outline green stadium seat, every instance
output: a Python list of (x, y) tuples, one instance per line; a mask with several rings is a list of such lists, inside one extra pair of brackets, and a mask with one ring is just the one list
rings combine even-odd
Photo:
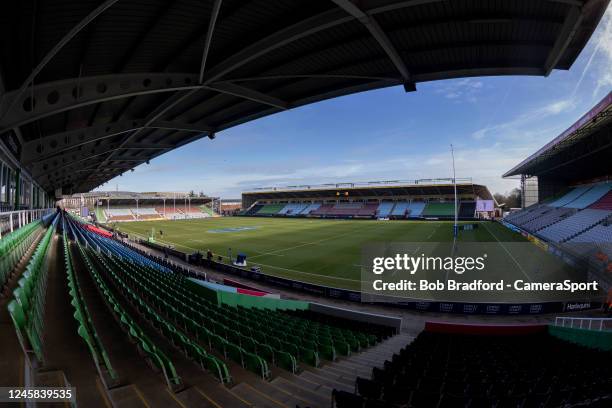
[(321, 358), (326, 359), (324, 360), (334, 361), (337, 359), (336, 352), (334, 347), (330, 345), (326, 345), (320, 344), (318, 348)]
[(294, 356), (287, 352), (279, 350), (275, 350), (274, 353), (276, 365), (293, 373), (297, 373), (298, 369), (297, 361)]
[(318, 353), (314, 350), (309, 348), (304, 347), (300, 347), (302, 348), (299, 348), (299, 353), (300, 361), (305, 362), (305, 363), (314, 367), (318, 367), (320, 365), (320, 361)]
[(244, 361), (243, 356), (246, 352), (241, 347), (231, 343), (227, 342), (226, 345), (227, 356), (232, 360), (241, 365), (242, 366), (244, 366)]
[(268, 379), (270, 376), (270, 371), (267, 364), (265, 360), (259, 356), (253, 353), (245, 352), (244, 355), (244, 364), (247, 369), (257, 374), (264, 379)]

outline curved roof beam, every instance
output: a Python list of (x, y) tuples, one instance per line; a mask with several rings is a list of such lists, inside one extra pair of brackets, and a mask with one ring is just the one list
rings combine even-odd
[(223, 0), (214, 0), (211, 17), (210, 18), (206, 36), (204, 46), (199, 73), (199, 79), (198, 83), (202, 84), (208, 55), (212, 41), (214, 30), (221, 6)]
[(159, 120), (152, 123), (145, 127), (145, 119), (139, 119), (137, 120), (128, 120), (112, 123), (102, 124), (89, 127), (71, 130), (47, 135), (39, 139), (28, 142), (23, 145), (21, 157), (23, 162), (26, 166), (46, 161), (56, 157), (66, 152), (85, 145), (96, 142), (101, 142), (119, 135), (133, 131), (146, 128), (151, 129), (158, 129), (209, 134), (215, 130), (208, 126), (189, 123), (178, 121), (169, 121)]
[(3, 104), (7, 109), (0, 120), (0, 133), (49, 116), (69, 110), (102, 102), (144, 95), (182, 91), (186, 91), (190, 95), (199, 90), (205, 89), (227, 94), (283, 109), (289, 109), (289, 103), (229, 82), (218, 83), (207, 85), (198, 84), (198, 75), (189, 73), (138, 73), (134, 74), (113, 74), (51, 82), (32, 87), (30, 93), (23, 95), (19, 91), (7, 92), (4, 97), (7, 103)]
[(398, 51), (384, 31), (373, 17), (363, 11), (350, 0), (331, 0), (342, 9), (355, 18), (360, 21), (385, 52), (403, 79), (405, 91), (415, 91), (416, 87), (411, 78), (410, 71), (401, 57)]
[(34, 83), (34, 79), (44, 68), (61, 50), (68, 43), (82, 30), (106, 10), (119, 1), (120, 0), (106, 0), (79, 22), (65, 35), (54, 46), (43, 58), (26, 79), (18, 90), (18, 95), (21, 96), (30, 85)]

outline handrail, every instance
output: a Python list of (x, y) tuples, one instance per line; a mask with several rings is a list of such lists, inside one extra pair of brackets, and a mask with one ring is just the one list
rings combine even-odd
[(42, 218), (44, 216), (55, 210), (54, 208), (44, 208), (42, 209), (19, 210), (0, 212), (0, 240), (7, 234), (12, 232), (32, 222)]
[[(601, 331), (608, 330), (612, 330), (612, 318), (600, 318), (578, 317), (567, 317), (563, 316), (561, 317), (556, 317), (554, 325), (560, 327), (577, 328), (584, 329)], [(597, 327), (593, 327), (593, 323), (598, 324), (598, 329)], [(575, 321), (580, 321), (579, 325), (574, 324)], [(584, 322), (588, 322), (587, 326), (584, 325)], [(569, 321), (570, 322), (567, 326), (565, 323)]]

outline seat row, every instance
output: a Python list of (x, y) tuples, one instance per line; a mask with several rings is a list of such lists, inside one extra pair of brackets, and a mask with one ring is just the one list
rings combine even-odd
[[(173, 321), (167, 318), (161, 311), (154, 308), (148, 303), (146, 295), (152, 286), (143, 284), (138, 285), (134, 279), (129, 276), (126, 269), (119, 267), (114, 258), (109, 257), (103, 253), (92, 253), (98, 259), (109, 279), (113, 281), (115, 287), (132, 306), (163, 335), (166, 339), (192, 359), (198, 362), (202, 368), (207, 369), (222, 382), (230, 382), (231, 378), (225, 363), (208, 353), (198, 342), (191, 339), (187, 333)], [(164, 304), (165, 307), (172, 308), (170, 304)]]
[(3, 237), (0, 241), (0, 291), (7, 282), (13, 269), (33, 243), (42, 227), (41, 221), (37, 220)]
[(360, 378), (356, 380), (356, 394), (335, 391), (334, 396), (337, 407), (382, 406), (437, 407), (539, 407), (580, 406), (612, 399), (612, 370), (610, 353), (578, 346), (555, 338), (545, 333), (508, 336), (495, 336), (435, 333), (425, 331), (420, 334), (416, 340), (384, 363), (384, 369), (373, 368), (372, 379)]
[(88, 271), (91, 275), (101, 296), (115, 319), (123, 330), (137, 346), (139, 350), (150, 364), (160, 370), (169, 388), (173, 389), (180, 387), (182, 383), (180, 378), (177, 374), (173, 362), (165, 354), (144, 332), (140, 326), (136, 323), (131, 315), (124, 309), (111, 288), (104, 282), (98, 269), (93, 263), (91, 257), (91, 249), (84, 248), (80, 243), (76, 242), (80, 253)]
[[(117, 242), (80, 229), (82, 240), (100, 251), (92, 253), (107, 278), (136, 308), (166, 338), (190, 357), (202, 359), (202, 352), (215, 351), (264, 377), (269, 378), (268, 362), (293, 372), (298, 370), (298, 361), (318, 367), (321, 357), (334, 361), (337, 352), (344, 355), (376, 343), (376, 336), (355, 332), (348, 329), (341, 329), (299, 318), (277, 311), (250, 309), (216, 304), (199, 296), (186, 286), (184, 277), (159, 266), (153, 267), (151, 261), (139, 254), (135, 256), (133, 252)], [(230, 377), (221, 359), (216, 361), (222, 365), (218, 370), (210, 370), (222, 381), (228, 381)]]
[(96, 366), (101, 375), (112, 385), (118, 382), (118, 375), (112, 366), (108, 355), (98, 335), (87, 307), (82, 295), (78, 280), (75, 273), (73, 261), (70, 249), (70, 243), (66, 231), (65, 226), (63, 230), (64, 260), (68, 282), (69, 294), (71, 298), (71, 304), (74, 308), (74, 312), (73, 316), (77, 322), (78, 326), (77, 332), (83, 339), (87, 345)]
[(44, 312), (46, 296), (47, 276), (48, 269), (47, 260), (48, 249), (56, 227), (59, 216), (56, 217), (39, 243), (27, 266), (25, 271), (18, 282), (18, 286), (13, 292), (14, 299), (8, 303), (8, 310), (16, 330), (17, 335), (24, 351), (28, 354), (31, 350), (39, 362), (44, 362), (43, 344), (44, 318)]

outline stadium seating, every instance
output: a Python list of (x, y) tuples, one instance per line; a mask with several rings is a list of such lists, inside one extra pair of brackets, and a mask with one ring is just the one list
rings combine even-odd
[(474, 218), (475, 216), (476, 206), (476, 202), (465, 201), (461, 201), (460, 203), (459, 210), (459, 215), (458, 213), (459, 218)]
[(329, 211), (333, 209), (333, 204), (320, 204), (318, 207), (308, 213), (311, 215), (320, 215), (318, 216), (326, 215)]
[[(297, 215), (308, 215), (322, 217), (336, 217), (393, 218), (397, 219), (430, 217), (454, 217), (454, 203), (433, 203), (400, 201), (398, 202), (350, 202), (328, 203), (324, 204), (316, 203), (262, 204), (258, 204), (247, 211), (242, 215), (265, 215), (269, 216), (280, 215), (286, 216)], [(460, 216), (464, 218), (474, 218), (476, 206), (475, 202), (464, 202), (461, 207), (463, 212)]]
[(310, 203), (298, 214), (303, 215), (308, 215), (312, 213), (314, 211), (318, 209), (321, 205), (321, 203)]
[(187, 218), (209, 218), (210, 214), (206, 212), (202, 211), (201, 207), (197, 206), (180, 206), (182, 207), (177, 207), (185, 216)]
[(156, 210), (155, 208), (140, 208), (136, 209), (132, 208), (131, 211), (138, 220), (152, 220), (159, 219), (163, 218)]
[(244, 215), (253, 215), (257, 213), (263, 206), (262, 204), (255, 204), (245, 211)]
[(95, 212), (96, 221), (100, 223), (105, 223), (106, 221), (106, 216), (103, 208), (99, 207), (96, 207)]
[(403, 218), (406, 216), (410, 203), (405, 201), (401, 201), (396, 203), (390, 215), (395, 218)]
[(206, 205), (202, 205), (198, 207), (201, 212), (205, 214), (208, 214), (208, 216), (212, 217), (215, 215), (213, 210), (210, 206)]
[(422, 217), (442, 217), (447, 218), (454, 217), (454, 203), (432, 202), (427, 203), (422, 213)]
[(571, 238), (590, 228), (605, 219), (611, 216), (612, 212), (603, 210), (591, 209), (585, 209), (575, 214), (565, 218), (560, 221), (540, 230), (538, 234), (548, 240), (556, 242), (562, 242)]
[(577, 210), (570, 208), (560, 207), (562, 208), (552, 208), (547, 211), (540, 216), (522, 224), (521, 223), (521, 227), (528, 231), (532, 232), (536, 232), (546, 227), (562, 220), (565, 218), (570, 216), (577, 212)]
[[(369, 327), (353, 324), (346, 328), (336, 322), (324, 323), (278, 310), (263, 310), (219, 305), (196, 294), (181, 275), (177, 275), (115, 241), (96, 234), (71, 221), (76, 235), (89, 244), (87, 248), (78, 244), (94, 275), (99, 274), (103, 280), (111, 281), (110, 288), (129, 301), (148, 322), (159, 329), (167, 340), (187, 356), (212, 372), (221, 382), (229, 382), (231, 378), (225, 364), (210, 353), (214, 351), (225, 358), (230, 359), (265, 379), (270, 376), (269, 363), (296, 373), (300, 362), (316, 367), (321, 359), (334, 360), (336, 355), (348, 355), (352, 352), (373, 345), (382, 338), (376, 330), (376, 326)], [(171, 383), (176, 376), (168, 366), (167, 375)], [(99, 252), (94, 252), (91, 248), (104, 248)], [(166, 364), (162, 358), (162, 366)]]
[(95, 365), (98, 369), (108, 385), (113, 386), (117, 385), (119, 381), (118, 374), (113, 368), (108, 355), (97, 333), (87, 307), (83, 298), (79, 284), (75, 274), (66, 227), (64, 225), (63, 232), (64, 254), (64, 259), (68, 282), (69, 294), (71, 298), (71, 304), (75, 310), (73, 317), (77, 321), (78, 327), (77, 332), (87, 345)]
[(156, 212), (155, 208), (144, 208), (140, 207), (142, 208), (133, 208), (131, 209), (132, 213), (139, 215), (158, 215), (157, 210)]
[(612, 242), (612, 224), (598, 224), (592, 228), (568, 240), (568, 242), (575, 243), (582, 243), (605, 244), (609, 247)]
[(285, 205), (283, 204), (268, 204), (264, 205), (258, 210), (256, 214), (259, 215), (275, 215), (280, 212), (279, 211), (283, 209)]
[(551, 209), (548, 205), (540, 204), (536, 204), (522, 210), (509, 214), (505, 219), (515, 225), (519, 226), (543, 214)]
[(104, 210), (108, 222), (109, 221), (111, 222), (118, 221), (131, 221), (135, 220), (134, 216), (129, 208), (111, 208)]
[(357, 216), (367, 216), (371, 217), (375, 215), (377, 210), (379, 206), (377, 203), (366, 203), (360, 208), (358, 210), (355, 214)]
[(376, 211), (376, 213), (377, 217), (381, 218), (385, 218), (389, 217), (392, 211), (394, 206), (394, 202), (383, 202), (381, 203), (380, 203)]
[(298, 215), (308, 207), (308, 204), (302, 203), (291, 203), (286, 205), (277, 213), (280, 215)]
[(612, 211), (612, 191), (610, 191), (596, 202), (590, 206), (590, 208), (603, 210)]
[(584, 186), (580, 186), (573, 189), (568, 192), (556, 200), (553, 201), (547, 204), (552, 207), (562, 207), (567, 205), (571, 203), (580, 197), (584, 194), (591, 189), (591, 186), (585, 185)]
[(18, 286), (13, 292), (13, 298), (8, 305), (8, 310), (14, 325), (21, 344), (30, 347), (39, 362), (44, 362), (43, 349), (44, 330), (45, 322), (43, 318), (45, 308), (47, 279), (47, 265), (46, 260), (49, 248), (59, 217), (55, 217), (52, 223), (39, 243), (27, 266), (25, 271), (18, 282)]
[(22, 227), (7, 235), (3, 236), (0, 242), (0, 294), (4, 286), (8, 281), (12, 271), (30, 247), (42, 229), (41, 221), (35, 221)]
[[(86, 250), (77, 242), (80, 253), (97, 285), (99, 291), (104, 295), (105, 300), (116, 320), (120, 322), (122, 329), (129, 335), (130, 339), (138, 345), (140, 349), (152, 363), (155, 366), (161, 371), (166, 382), (171, 389), (180, 385), (182, 381), (177, 374), (173, 363), (153, 341), (151, 341), (127, 310), (121, 304), (114, 293), (115, 291), (103, 280), (100, 268), (95, 266), (92, 257), (94, 255), (91, 250)], [(105, 267), (108, 265), (101, 264)]]
[(358, 395), (335, 390), (333, 397), (337, 408), (402, 406), (415, 407), (453, 407), (528, 407), (595, 406), (603, 407), (612, 405), (612, 367), (609, 353), (569, 343), (545, 333), (499, 336), (437, 333), (425, 331), (384, 365), (383, 369), (374, 368), (371, 379), (357, 378), (355, 387)]
[(416, 218), (421, 217), (426, 205), (426, 203), (424, 202), (414, 201), (409, 204), (407, 208), (408, 212), (408, 217), (411, 218)]
[(338, 203), (332, 206), (332, 208), (327, 210), (326, 215), (333, 216), (353, 216), (357, 214), (363, 206), (363, 203), (359, 202), (351, 202), (347, 203)]
[(612, 183), (601, 183), (593, 186), (587, 191), (579, 197), (569, 203), (565, 205), (565, 207), (572, 208), (582, 209), (587, 207), (594, 203), (600, 199), (608, 193), (612, 187)]

